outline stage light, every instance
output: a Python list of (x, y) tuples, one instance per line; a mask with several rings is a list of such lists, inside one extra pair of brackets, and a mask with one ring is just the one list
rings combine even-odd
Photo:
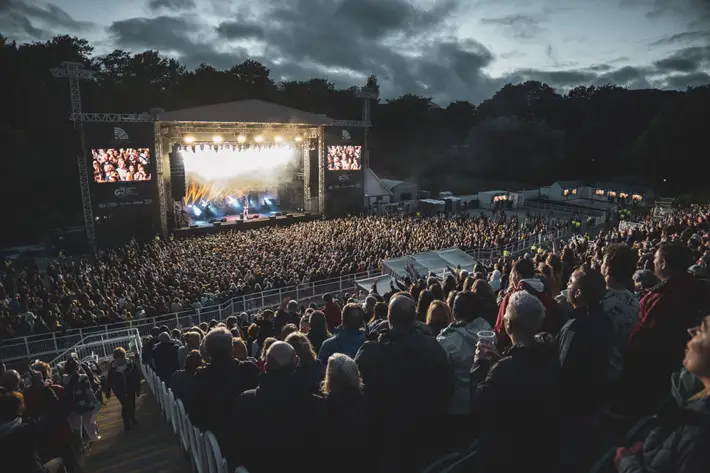
[(279, 143), (283, 141), (283, 138), (280, 136), (275, 136), (274, 139), (275, 142)]
[(216, 135), (214, 136), (213, 137), (213, 142), (216, 143), (221, 143), (223, 140), (221, 136)]
[(295, 136), (295, 140), (296, 142), (300, 142), (302, 141), (302, 137), (298, 136), (296, 138)]
[(264, 139), (263, 136), (259, 135), (254, 138), (254, 139), (257, 143), (261, 143)]
[(240, 143), (244, 143), (246, 141), (246, 137), (242, 135), (240, 135), (237, 137), (237, 141)]
[(202, 212), (199, 208), (200, 207), (195, 206), (191, 209), (193, 210), (193, 214), (197, 217), (201, 216)]
[(194, 143), (195, 139), (193, 136), (185, 136), (184, 138), (184, 142), (187, 144), (189, 144)]

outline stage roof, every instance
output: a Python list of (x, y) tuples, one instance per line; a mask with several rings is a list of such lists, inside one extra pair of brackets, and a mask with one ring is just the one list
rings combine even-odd
[(299, 124), (316, 126), (323, 125), (331, 125), (334, 121), (325, 115), (315, 114), (260, 100), (252, 99), (170, 111), (160, 113), (159, 120), (166, 122), (200, 122), (223, 123), (261, 123), (284, 124)]
[(403, 257), (387, 259), (383, 264), (383, 273), (405, 277), (411, 274), (407, 269), (413, 267), (418, 275), (425, 278), (429, 272), (433, 271), (439, 276), (449, 267), (453, 269), (460, 265), (460, 268), (471, 272), (477, 261), (472, 257), (460, 249), (452, 248), (443, 250), (426, 252)]

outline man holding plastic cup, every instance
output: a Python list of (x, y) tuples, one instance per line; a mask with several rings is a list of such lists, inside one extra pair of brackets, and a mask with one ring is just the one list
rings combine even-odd
[(526, 291), (519, 291), (511, 295), (504, 317), (505, 329), (513, 345), (501, 354), (497, 349), (495, 336), (484, 332), (480, 332), (473, 367), (470, 374), (471, 392), (471, 413), (479, 429), (479, 451), (480, 470), (489, 473), (505, 473), (517, 471), (558, 471), (560, 419), (560, 365), (554, 338), (548, 333), (538, 334), (545, 318), (545, 308), (539, 299)]

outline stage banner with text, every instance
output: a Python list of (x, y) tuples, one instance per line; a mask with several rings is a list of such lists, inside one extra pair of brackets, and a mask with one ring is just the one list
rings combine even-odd
[(92, 202), (96, 220), (98, 240), (111, 244), (107, 240), (129, 240), (133, 237), (148, 237), (157, 233), (160, 219), (157, 182), (154, 134), (154, 127), (152, 122), (136, 123), (130, 122), (120, 123), (90, 123), (84, 123), (88, 155), (87, 160)]

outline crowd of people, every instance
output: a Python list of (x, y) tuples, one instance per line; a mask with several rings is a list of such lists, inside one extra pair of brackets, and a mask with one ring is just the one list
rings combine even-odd
[[(78, 462), (79, 455), (94, 442), (101, 439), (97, 425), (97, 414), (103, 404), (105, 395), (110, 395), (111, 387), (119, 385), (114, 374), (110, 373), (107, 381), (102, 376), (102, 372), (94, 361), (80, 360), (73, 354), (69, 359), (62, 363), (60, 369), (53, 371), (48, 363), (37, 361), (33, 363), (23, 378), (16, 370), (7, 369), (0, 360), (0, 453), (3, 457), (3, 471), (19, 473), (73, 473), (79, 471)], [(124, 363), (128, 364), (125, 350), (119, 349), (116, 353), (117, 360), (123, 357)]]
[(335, 146), (329, 146), (327, 150), (327, 169), (331, 171), (357, 171), (361, 170), (361, 156), (362, 146), (343, 146), (337, 145)]
[[(567, 242), (552, 241), (548, 249), (519, 258), (502, 258), (490, 268), (479, 264), (470, 272), (454, 269), (442, 280), (432, 274), (391, 281), (389, 292), (380, 294), (376, 282), (368, 294), (324, 295), (322, 304), (286, 300), (278, 310), (264, 310), (252, 321), (234, 316), (184, 329), (154, 328), (144, 342), (141, 359), (132, 359), (119, 347), (102, 381), (95, 369), (71, 357), (56, 375), (43, 363), (34, 363), (25, 381), (12, 369), (0, 375), (0, 452), (13, 462), (9, 471), (38, 472), (72, 471), (78, 444), (101, 439), (94, 418), (104, 399), (113, 393), (121, 404), (125, 431), (137, 429), (135, 398), (140, 392), (140, 363), (151, 366), (183, 404), (194, 427), (214, 433), (231, 468), (244, 465), (250, 473), (286, 470), (392, 471), (415, 472), (448, 452), (466, 450), (477, 441), (477, 465), (482, 473), (533, 471), (570, 473), (586, 471), (606, 445), (610, 431), (624, 430), (639, 417), (655, 415), (648, 429), (618, 448), (614, 461), (618, 473), (702, 473), (710, 463), (710, 233), (710, 206), (692, 206), (655, 219), (649, 217), (622, 231), (611, 227), (594, 237), (575, 235)], [(150, 245), (156, 251), (169, 251), (172, 243)], [(119, 266), (100, 274), (120, 275)]]
[[(253, 473), (291, 469), (355, 471), (418, 471), (448, 451), (465, 449), (477, 440), (479, 471), (486, 473), (533, 471), (568, 473), (587, 471), (605, 445), (609, 432), (627, 428), (638, 418), (655, 414), (649, 432), (640, 432), (631, 445), (620, 445), (613, 462), (620, 473), (670, 472), (693, 473), (706, 472), (710, 461), (710, 233), (710, 206), (696, 206), (656, 219), (646, 219), (633, 230), (610, 229), (593, 238), (575, 236), (565, 244), (517, 259), (503, 259), (489, 269), (479, 264), (472, 273), (454, 270), (443, 281), (434, 276), (393, 282), (388, 293), (379, 295), (376, 283), (364, 299), (346, 293), (342, 299), (325, 296), (323, 305), (302, 306), (290, 300), (276, 311), (264, 310), (251, 325), (238, 317), (198, 325), (184, 332), (157, 326), (145, 344), (143, 362), (151, 365), (186, 407), (192, 424), (214, 433), (231, 468), (241, 464)], [(363, 439), (373, 439), (363, 450)]]
[(94, 179), (95, 183), (127, 182), (138, 181), (147, 181), (151, 179), (150, 168), (150, 150), (146, 148), (131, 149), (131, 148), (119, 149), (99, 149), (92, 150), (92, 154), (93, 158), (92, 163)]
[(542, 235), (569, 223), (548, 216), (532, 215), (525, 218), (507, 217), (500, 211), (495, 216), (466, 214), (452, 217), (421, 218), (407, 217), (356, 217), (345, 219), (316, 221), (281, 227), (222, 233), (191, 238), (157, 240), (101, 252), (93, 259), (57, 259), (48, 266), (46, 278), (35, 267), (16, 271), (8, 260), (0, 270), (0, 340), (157, 316), (185, 310), (194, 311), (221, 303), (235, 297), (252, 295), (269, 289), (291, 287), (345, 275), (380, 269), (385, 259), (427, 251), (456, 247), (465, 250), (477, 248), (500, 248), (534, 235)]

